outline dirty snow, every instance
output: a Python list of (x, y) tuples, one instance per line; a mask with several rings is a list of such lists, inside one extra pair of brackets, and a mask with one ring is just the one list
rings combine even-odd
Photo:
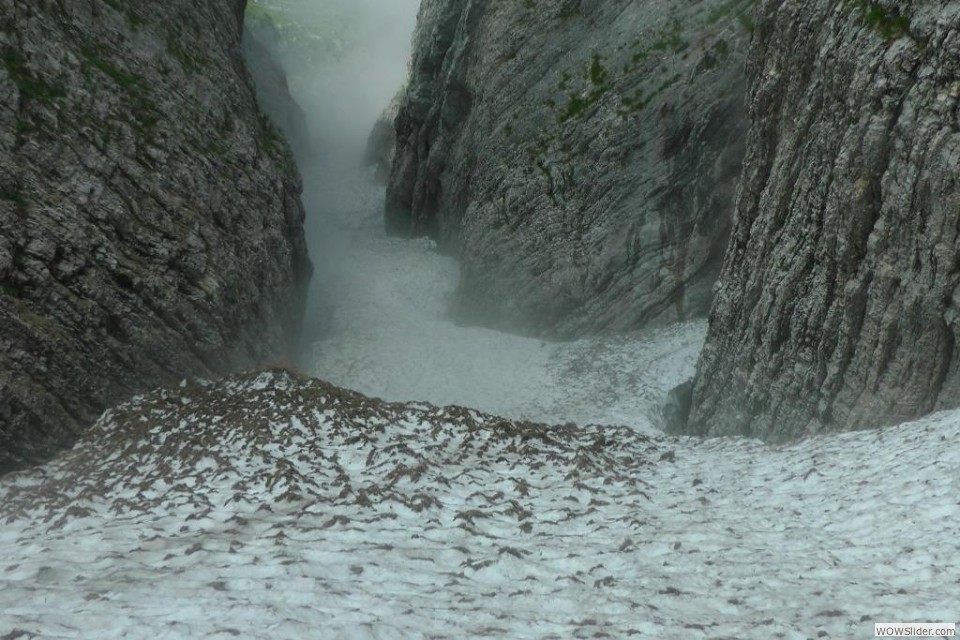
[(47, 638), (593, 638), (869, 638), (874, 620), (957, 621), (960, 598), (960, 481), (960, 412), (943, 413), (902, 427), (821, 437), (777, 448), (746, 440), (695, 440), (647, 436), (625, 427), (553, 427), (505, 420), (460, 407), (383, 403), (316, 381), (297, 380), (280, 371), (156, 392), (110, 412), (76, 449), (42, 468), (0, 480), (0, 630)]

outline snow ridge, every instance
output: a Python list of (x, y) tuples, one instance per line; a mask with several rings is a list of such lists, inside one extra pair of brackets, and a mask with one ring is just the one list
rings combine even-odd
[(0, 627), (43, 638), (182, 637), (306, 638), (525, 637), (755, 638), (865, 637), (875, 619), (956, 621), (960, 602), (959, 453), (960, 413), (951, 412), (885, 431), (847, 433), (774, 449), (747, 439), (702, 441), (646, 436), (625, 427), (545, 425), (500, 418), (465, 408), (383, 402), (321, 382), (274, 371), (238, 375), (217, 383), (191, 382), (144, 396), (109, 412), (75, 449), (45, 467), (0, 479)]

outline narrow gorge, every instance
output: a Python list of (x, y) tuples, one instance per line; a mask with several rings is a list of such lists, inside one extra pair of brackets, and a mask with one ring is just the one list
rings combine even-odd
[(960, 0), (349, 0), (0, 0), (0, 639), (361, 638), (844, 638), (892, 635), (902, 622), (947, 637), (959, 622), (960, 370), (956, 345), (960, 264)]
[(959, 403), (956, 343), (958, 164), (957, 3), (953, 2), (726, 2), (687, 4), (630, 2), (464, 2), (429, 0), (422, 5), (410, 83), (396, 117), (397, 149), (387, 195), (386, 227), (398, 235), (429, 235), (462, 263), (453, 312), (456, 319), (552, 338), (651, 327), (710, 314), (710, 328), (694, 381), (681, 385), (666, 403), (668, 428), (681, 434), (750, 436), (773, 441), (902, 422)]
[[(364, 42), (357, 22), (337, 24), (337, 5), (314, 9), (313, 24), (340, 25), (353, 41), (278, 19), (288, 7), (255, 6), (242, 26), (242, 3), (223, 3), (199, 12), (93, 3), (67, 11), (7, 0), (5, 28), (2, 270), (4, 467), (42, 460), (72, 441), (103, 409), (137, 392), (193, 374), (214, 375), (273, 361), (301, 362), (310, 372), (397, 399), (489, 403), (504, 369), (561, 383), (561, 370), (592, 369), (613, 342), (641, 344), (641, 332), (711, 317), (696, 376), (667, 399), (665, 426), (674, 431), (704, 435), (741, 434), (772, 440), (894, 423), (956, 404), (952, 290), (957, 286), (950, 215), (955, 209), (955, 23), (952, 3), (802, 5), (731, 0), (661, 6), (629, 0), (478, 3), (428, 0), (420, 5), (409, 70), (370, 34), (412, 29), (413, 3), (388, 15), (370, 3)], [(491, 360), (489, 379), (472, 366), (487, 337), (443, 328), (359, 332), (369, 319), (397, 313), (382, 306), (401, 286), (373, 266), (384, 252), (418, 246), (432, 273), (416, 305), (463, 327), (488, 327), (543, 339), (542, 354), (514, 345), (525, 358)], [(377, 190), (352, 168), (366, 152), (386, 180), (385, 229), (396, 237), (430, 237), (428, 244), (364, 244), (376, 225)], [(625, 358), (605, 394), (626, 406), (643, 394), (643, 420), (663, 427), (648, 386), (623, 384), (633, 367)], [(307, 230), (319, 268), (306, 307), (310, 271), (300, 179), (290, 148), (309, 177)], [(487, 394), (438, 391), (449, 360), (463, 361), (452, 387), (488, 387)], [(392, 96), (392, 106), (365, 150), (360, 141)], [(383, 374), (364, 387), (373, 370), (419, 368), (419, 376)], [(343, 310), (363, 291), (380, 291), (349, 313)], [(386, 71), (370, 71), (375, 55), (394, 57)], [(689, 328), (680, 351), (696, 348), (698, 329)], [(507, 413), (528, 397), (486, 405)], [(563, 421), (559, 409), (522, 416)], [(329, 99), (355, 92), (340, 108)], [(407, 47), (393, 34), (393, 52)]]
[(746, 129), (743, 64), (752, 26), (750, 0), (648, 3), (630, 1), (572, 2), (568, 0), (472, 2), (430, 0), (422, 4), (410, 82), (397, 116), (397, 150), (387, 194), (387, 229), (401, 235), (429, 234), (460, 260), (462, 271), (455, 312), (462, 320), (551, 337), (569, 337), (604, 331), (624, 331), (706, 316), (728, 236), (733, 198)]

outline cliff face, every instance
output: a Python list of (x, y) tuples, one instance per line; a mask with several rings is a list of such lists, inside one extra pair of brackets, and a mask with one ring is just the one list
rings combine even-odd
[(261, 109), (281, 131), (291, 146), (301, 165), (311, 156), (311, 137), (304, 112), (291, 93), (286, 73), (274, 53), (277, 43), (282, 37), (274, 23), (264, 14), (254, 13), (246, 16), (242, 40), (244, 60), (254, 82), (257, 100)]
[(695, 381), (688, 431), (712, 435), (741, 433), (779, 441), (826, 428), (838, 430), (893, 423), (960, 402), (960, 374), (956, 347), (960, 308), (960, 49), (960, 2), (863, 3), (826, 0), (764, 1), (760, 6), (755, 37), (749, 59), (751, 129), (731, 244), (719, 283), (708, 336)]
[(394, 128), (394, 123), (399, 112), (401, 92), (395, 97), (381, 114), (375, 123), (368, 138), (363, 161), (366, 166), (375, 168), (375, 179), (380, 183), (387, 184), (395, 157), (396, 143), (396, 134)]
[(562, 337), (593, 330), (632, 328), (706, 314), (726, 243), (735, 182), (739, 171), (746, 128), (743, 64), (750, 27), (751, 0), (700, 3), (579, 0), (425, 0), (419, 17), (410, 83), (396, 119), (397, 149), (387, 193), (386, 221), (389, 232), (407, 235), (429, 234), (461, 259), (462, 279), (456, 308), (465, 320)]
[(0, 405), (0, 469), (37, 461), (66, 445), (106, 407), (143, 389), (190, 374), (210, 374), (252, 365), (284, 354), (294, 339), (310, 267), (303, 238), (299, 180), (285, 144), (259, 112), (239, 53), (244, 0), (115, 2), (111, 0), (61, 3), (44, 0), (0, 0)]

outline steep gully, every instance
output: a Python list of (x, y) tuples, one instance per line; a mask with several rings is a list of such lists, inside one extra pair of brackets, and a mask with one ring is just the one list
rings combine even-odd
[[(681, 260), (678, 279), (639, 276), (670, 272), (676, 257), (649, 250), (675, 243), (667, 237), (638, 231), (629, 217), (661, 190), (657, 171), (678, 144), (691, 145), (692, 158), (706, 152), (718, 174), (684, 162), (683, 179), (668, 174), (666, 184), (702, 183), (704, 194), (731, 183), (726, 135), (715, 141), (683, 126), (684, 136), (671, 133), (676, 126), (716, 109), (735, 140), (741, 118), (725, 105), (739, 101), (720, 90), (711, 104), (710, 81), (738, 67), (744, 39), (727, 4), (705, 17), (674, 9), (672, 28), (623, 61), (644, 39), (608, 50), (575, 51), (581, 67), (556, 67), (590, 27), (655, 24), (640, 3), (546, 3), (532, 37), (558, 46), (542, 59), (525, 59), (532, 46), (509, 49), (527, 8), (518, 3), (477, 4), (427, 0), (421, 6), (410, 84), (398, 109), (398, 147), (387, 195), (387, 228), (400, 233), (429, 234), (462, 258), (462, 277), (422, 239), (410, 245), (386, 239), (379, 229), (380, 195), (354, 173), (345, 178), (336, 164), (316, 168), (315, 186), (328, 202), (323, 231), (328, 291), (320, 299), (335, 301), (326, 338), (314, 349), (313, 370), (376, 395), (488, 404), (490, 411), (526, 411), (532, 405), (560, 406), (558, 400), (531, 402), (529, 389), (537, 386), (569, 395), (559, 370), (577, 371), (577, 385), (591, 386), (597, 360), (618, 360), (616, 371), (648, 375), (646, 360), (623, 356), (627, 349), (603, 339), (562, 345), (530, 342), (508, 336), (498, 343), (482, 330), (451, 327), (444, 314), (451, 307), (488, 326), (526, 328), (544, 335), (582, 335), (585, 330), (630, 328), (690, 317), (712, 273)], [(956, 201), (956, 3), (931, 2), (915, 7), (800, 2), (785, 9), (773, 0), (758, 6), (748, 62), (750, 130), (730, 246), (712, 310), (711, 328), (693, 387), (684, 390), (694, 409), (685, 428), (704, 435), (739, 434), (774, 440), (901, 421), (956, 404), (953, 293), (957, 288), (950, 217)], [(624, 207), (574, 221), (597, 198), (576, 192), (572, 205), (557, 196), (554, 166), (573, 149), (580, 155), (573, 169), (592, 167)], [(731, 202), (697, 199), (704, 209), (677, 229), (682, 256), (714, 255)], [(628, 236), (621, 257), (640, 269), (624, 281), (644, 284), (629, 295), (609, 283), (626, 273), (613, 261), (563, 260), (591, 256)], [(548, 181), (528, 167), (510, 165), (516, 141), (528, 139), (549, 122), (560, 127), (531, 159)], [(649, 155), (628, 155), (604, 166), (606, 140), (651, 139)], [(690, 214), (691, 209), (671, 199), (639, 217), (667, 224)], [(632, 97), (634, 75), (668, 74), (660, 89), (641, 100)], [(684, 102), (681, 88), (688, 82), (690, 95), (708, 95), (708, 103), (677, 119), (669, 114)], [(555, 92), (568, 87), (578, 72), (584, 87), (557, 116)], [(510, 80), (526, 91), (524, 104), (543, 105), (518, 113), (497, 98), (515, 95)], [(500, 208), (519, 219), (503, 220), (497, 209), (482, 208), (504, 189), (518, 197)], [(615, 401), (646, 394), (629, 386), (614, 388), (608, 375), (601, 385)], [(664, 295), (675, 302), (676, 315), (650, 315)], [(656, 421), (655, 410), (621, 412), (628, 420)], [(637, 177), (658, 176), (651, 189), (631, 192)], [(329, 157), (349, 158), (361, 145), (349, 142)], [(542, 73), (560, 77), (560, 83), (536, 83)], [(554, 420), (574, 417), (549, 411), (536, 417)], [(609, 419), (595, 405), (586, 419)], [(634, 130), (659, 119), (659, 129)], [(850, 110), (853, 95), (864, 107)], [(661, 67), (640, 68), (653, 58)]]
[[(383, 227), (384, 186), (376, 180), (374, 169), (361, 167), (367, 137), (381, 109), (396, 92), (406, 74), (406, 51), (365, 52), (365, 64), (379, 71), (356, 74), (305, 63), (296, 47), (284, 47), (281, 35), (257, 32), (252, 35), (283, 61), (291, 93), (303, 108), (305, 125), (290, 121), (290, 113), (271, 113), (289, 129), (301, 126), (310, 133), (311, 145), (296, 145), (303, 177), (308, 239), (316, 269), (304, 324), (306, 336), (300, 366), (306, 373), (383, 399), (463, 405), (509, 417), (550, 422), (628, 424), (640, 430), (660, 428), (660, 401), (671, 387), (692, 375), (705, 330), (704, 321), (685, 321), (664, 329), (563, 342), (550, 342), (451, 321), (448, 310), (459, 281), (457, 261), (440, 253), (432, 240), (388, 237)], [(411, 22), (397, 21), (392, 28), (413, 30)], [(340, 59), (333, 64), (352, 69), (356, 61)], [(363, 84), (368, 74), (379, 86)], [(333, 95), (340, 104), (333, 108), (328, 103)]]

